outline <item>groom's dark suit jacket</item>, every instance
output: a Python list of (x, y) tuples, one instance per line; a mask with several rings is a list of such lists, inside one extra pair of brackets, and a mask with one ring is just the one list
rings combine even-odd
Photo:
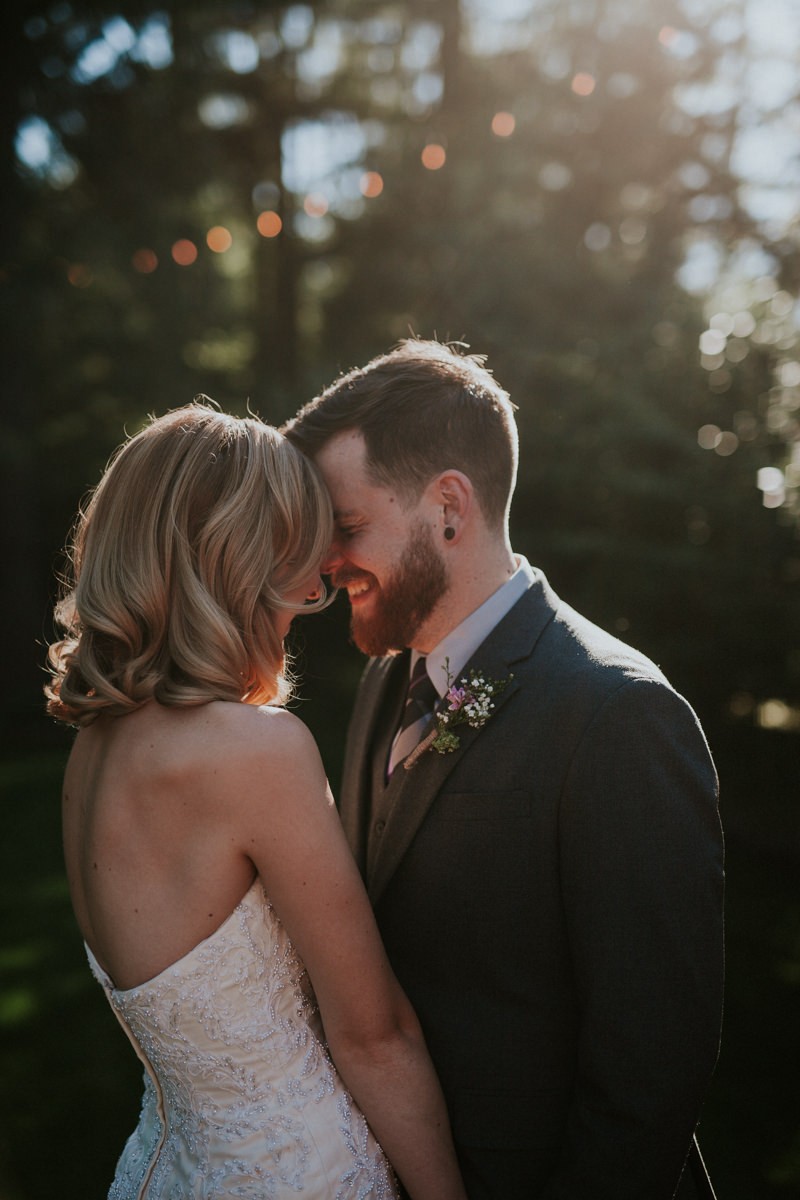
[[(363, 873), (391, 962), (420, 1018), (445, 1094), (471, 1200), (662, 1200), (711, 1195), (692, 1136), (718, 1053), (722, 996), (722, 847), (715, 772), (696, 716), (650, 661), (590, 623), (561, 602), (538, 571), (535, 582), (476, 652), (470, 663), (495, 679), (511, 679), (483, 730), (460, 726), (461, 746), (451, 755), (427, 750), (412, 768), (392, 775), (382, 829), (370, 828), (371, 795), (383, 789), (382, 774), (408, 674), (408, 654), (369, 661), (357, 699), (348, 739), (341, 803), (342, 821)], [(367, 871), (367, 840), (377, 841)]]

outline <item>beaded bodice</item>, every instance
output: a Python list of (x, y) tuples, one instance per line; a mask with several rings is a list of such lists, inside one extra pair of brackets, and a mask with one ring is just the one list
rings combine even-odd
[(230, 1197), (264, 1200), (298, 1193), (311, 1198), (382, 1200), (396, 1195), (390, 1171), (359, 1110), (342, 1085), (324, 1045), (321, 1024), (304, 967), (257, 879), (235, 910), (212, 935), (149, 982), (128, 990), (117, 990), (87, 948), (90, 964), (145, 1068), (145, 1086), (140, 1121), (121, 1156), (108, 1200), (207, 1200)]

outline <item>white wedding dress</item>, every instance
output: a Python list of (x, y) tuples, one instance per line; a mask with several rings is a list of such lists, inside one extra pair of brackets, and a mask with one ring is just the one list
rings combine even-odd
[(128, 990), (117, 990), (87, 947), (90, 964), (145, 1068), (145, 1087), (139, 1124), (124, 1146), (108, 1200), (260, 1200), (298, 1195), (305, 1200), (386, 1200), (398, 1196), (394, 1177), (362, 1114), (346, 1091), (325, 1049), (321, 1024), (305, 970), (257, 879), (235, 910), (214, 933), (150, 981)]

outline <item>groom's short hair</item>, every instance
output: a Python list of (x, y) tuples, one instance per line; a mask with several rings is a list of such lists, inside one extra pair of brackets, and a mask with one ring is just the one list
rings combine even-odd
[(464, 353), (455, 345), (417, 339), (405, 339), (392, 350), (341, 376), (281, 429), (290, 440), (312, 459), (335, 434), (356, 429), (365, 438), (367, 469), (375, 485), (396, 487), (412, 502), (432, 479), (446, 469), (460, 469), (471, 481), (487, 524), (494, 525), (506, 519), (517, 472), (518, 438), (512, 402), (485, 365), (485, 356)]

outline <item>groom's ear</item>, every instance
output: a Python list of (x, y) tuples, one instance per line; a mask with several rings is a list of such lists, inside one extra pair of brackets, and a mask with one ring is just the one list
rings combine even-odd
[(427, 498), (440, 512), (440, 524), (443, 537), (445, 529), (455, 531), (446, 535), (448, 541), (452, 542), (458, 539), (473, 510), (475, 503), (474, 489), (471, 480), (461, 471), (454, 469), (448, 469), (437, 476), (426, 489)]

